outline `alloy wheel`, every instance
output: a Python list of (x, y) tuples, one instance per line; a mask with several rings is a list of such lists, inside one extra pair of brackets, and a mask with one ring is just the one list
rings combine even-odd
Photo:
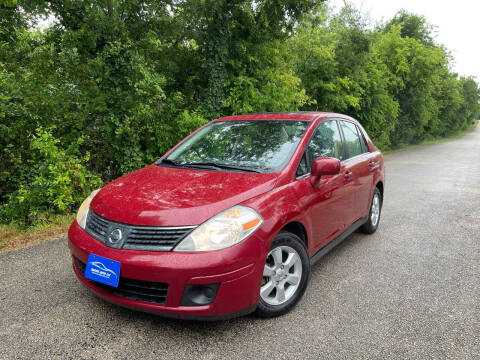
[(283, 304), (293, 297), (299, 286), (302, 275), (302, 260), (296, 250), (289, 246), (277, 246), (268, 253), (266, 262), (264, 268), (262, 283), (260, 291), (260, 295), (263, 301), (270, 305), (279, 305)]
[(377, 225), (379, 219), (380, 213), (380, 196), (376, 193), (372, 201), (371, 212), (371, 222), (374, 227)]

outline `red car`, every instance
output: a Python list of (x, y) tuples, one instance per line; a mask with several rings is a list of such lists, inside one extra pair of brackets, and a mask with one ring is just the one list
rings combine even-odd
[(384, 191), (384, 158), (360, 124), (352, 118), (341, 114), (314, 112), (296, 112), (230, 116), (215, 120), (200, 128), (177, 145), (155, 163), (119, 178), (91, 194), (81, 206), (68, 235), (74, 270), (79, 279), (96, 294), (113, 303), (133, 309), (175, 317), (195, 319), (222, 319), (254, 312), (263, 318), (285, 314), (298, 302), (306, 289), (312, 264), (355, 230), (360, 229), (367, 234), (375, 232), (379, 223)]

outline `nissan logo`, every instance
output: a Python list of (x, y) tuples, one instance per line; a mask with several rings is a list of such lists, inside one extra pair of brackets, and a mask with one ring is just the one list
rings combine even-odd
[(113, 245), (117, 244), (118, 242), (122, 240), (122, 235), (123, 237), (122, 230), (117, 228), (111, 231), (108, 237), (108, 242)]

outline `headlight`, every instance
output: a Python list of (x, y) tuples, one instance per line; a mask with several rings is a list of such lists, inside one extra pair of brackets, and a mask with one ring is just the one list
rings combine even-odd
[(250, 208), (242, 206), (235, 206), (218, 214), (198, 227), (187, 237), (177, 245), (174, 251), (209, 251), (223, 249), (239, 243), (252, 233), (262, 224), (263, 220), (257, 212)]
[(95, 196), (100, 190), (101, 189), (97, 189), (92, 192), (83, 202), (80, 207), (77, 213), (76, 218), (77, 222), (81, 228), (85, 229), (86, 225), (86, 221), (89, 209), (90, 204), (92, 200)]

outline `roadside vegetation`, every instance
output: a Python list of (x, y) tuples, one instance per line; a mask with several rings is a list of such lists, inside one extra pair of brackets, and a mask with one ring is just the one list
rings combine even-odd
[(26, 228), (13, 223), (7, 224), (0, 224), (0, 252), (39, 243), (43, 241), (62, 237), (66, 236), (67, 231), (75, 216), (74, 214), (56, 214), (43, 219), (35, 225), (30, 226)]
[(413, 150), (413, 149), (425, 146), (437, 144), (454, 140), (458, 139), (462, 137), (475, 130), (478, 125), (479, 127), (480, 120), (474, 120), (467, 128), (463, 129), (444, 137), (431, 138), (423, 140), (419, 143), (415, 144), (405, 145), (399, 146), (389, 150), (384, 151), (383, 154), (386, 155), (407, 150)]
[[(19, 233), (32, 234), (40, 228), (65, 225), (84, 197), (104, 183), (152, 162), (184, 136), (211, 119), (224, 115), (268, 111), (321, 110), (345, 113), (357, 118), (383, 151), (459, 134), (470, 128), (480, 114), (478, 83), (471, 77), (460, 77), (451, 71), (452, 58), (447, 49), (435, 41), (432, 27), (425, 18), (403, 11), (384, 23), (373, 26), (355, 9), (348, 5), (339, 11), (331, 11), (326, 2), (310, 0), (227, 1), (223, 0), (136, 1), (118, 0), (0, 0), (0, 224), (0, 248)], [(42, 30), (37, 28), (38, 20), (50, 17), (50, 24)]]

